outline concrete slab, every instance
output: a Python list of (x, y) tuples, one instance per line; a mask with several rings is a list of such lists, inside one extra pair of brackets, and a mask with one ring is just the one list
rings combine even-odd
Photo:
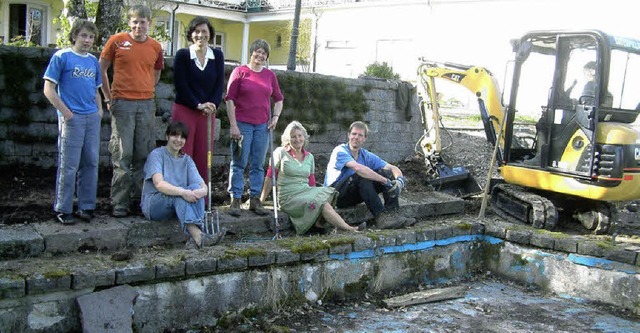
[(78, 297), (77, 299), (80, 309), (83, 332), (99, 333), (102, 332), (133, 332), (132, 325), (133, 306), (138, 295), (135, 289), (127, 285), (122, 285), (105, 290)]
[(37, 256), (41, 255), (44, 251), (44, 239), (36, 230), (32, 225), (26, 225), (10, 226), (2, 225), (0, 228), (0, 259), (13, 259)]
[(91, 223), (78, 223), (75, 225), (65, 225), (54, 223), (55, 222), (34, 224), (34, 227), (38, 234), (43, 238), (46, 245), (45, 252), (53, 254), (57, 254), (73, 252), (94, 251), (102, 251), (115, 250), (124, 247), (128, 228), (117, 220), (105, 216), (93, 219)]

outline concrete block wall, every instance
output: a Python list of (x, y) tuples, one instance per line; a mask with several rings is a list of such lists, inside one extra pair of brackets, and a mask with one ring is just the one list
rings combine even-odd
[[(42, 92), (41, 78), (51, 55), (56, 49), (11, 47), (0, 45), (0, 165), (20, 164), (37, 166), (47, 168), (56, 166), (57, 152), (56, 143), (58, 131), (56, 111), (48, 102)], [(413, 153), (413, 147), (422, 134), (422, 127), (417, 107), (410, 116), (396, 107), (397, 82), (373, 79), (350, 79), (306, 73), (297, 73), (275, 70), (277, 75), (295, 75), (305, 78), (321, 77), (344, 82), (349, 89), (363, 88), (369, 110), (362, 119), (370, 125), (371, 132), (366, 147), (390, 162), (400, 161)], [(173, 66), (173, 58), (166, 58), (163, 78), (156, 88), (156, 140), (164, 140), (166, 121), (171, 113), (174, 96), (174, 87), (171, 81)], [(11, 99), (11, 85), (15, 83), (11, 68), (5, 68), (10, 61), (4, 59), (14, 59), (20, 57), (21, 63), (33, 74), (33, 79), (24, 83), (25, 89), (33, 91), (28, 94), (28, 111), (23, 105), (16, 107), (15, 101)], [(325, 133), (311, 137), (309, 148), (315, 155), (328, 157), (335, 146), (346, 141), (347, 129), (338, 124), (331, 124)], [(218, 119), (216, 123), (213, 165), (229, 163), (228, 130), (221, 127), (229, 127)], [(107, 167), (110, 163), (108, 144), (111, 132), (109, 115), (106, 111), (102, 124), (100, 156), (100, 164)], [(287, 109), (287, 95), (285, 90), (285, 112), (296, 114), (296, 110)], [(277, 126), (281, 131), (286, 126), (284, 122)], [(279, 144), (279, 136), (274, 144)]]

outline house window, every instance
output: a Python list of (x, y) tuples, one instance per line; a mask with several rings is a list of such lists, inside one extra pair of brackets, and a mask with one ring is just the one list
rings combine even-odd
[(165, 55), (169, 55), (171, 48), (171, 39), (169, 33), (169, 23), (165, 20), (161, 19), (156, 22), (155, 29), (153, 33), (153, 37), (161, 44)]
[(224, 35), (225, 34), (216, 32), (214, 37), (212, 41), (211, 41), (214, 48), (218, 48), (222, 50), (224, 53)]
[(30, 4), (9, 4), (9, 42), (20, 35), (27, 41), (29, 41), (37, 45), (44, 45), (45, 41), (45, 15), (46, 11), (44, 7)]

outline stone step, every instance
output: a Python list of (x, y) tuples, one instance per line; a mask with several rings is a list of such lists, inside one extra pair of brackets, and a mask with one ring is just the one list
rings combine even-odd
[[(112, 252), (127, 248), (144, 248), (182, 246), (187, 239), (180, 229), (179, 224), (174, 220), (159, 222), (150, 221), (138, 216), (119, 218), (103, 215), (94, 217), (91, 223), (78, 222), (74, 225), (63, 225), (52, 222), (18, 225), (5, 225), (0, 228), (0, 260), (31, 257), (63, 255), (67, 253)], [(400, 199), (400, 212), (405, 216), (412, 216), (418, 220), (435, 216), (461, 213), (464, 208), (464, 200), (438, 192), (427, 193), (408, 193)], [(274, 213), (264, 216), (259, 216), (251, 212), (243, 210), (240, 217), (234, 217), (227, 214), (228, 206), (217, 208), (220, 225), (241, 239), (268, 238), (274, 236)], [(364, 205), (360, 204), (356, 207), (338, 210), (348, 223), (354, 225), (374, 218)], [(281, 234), (286, 236), (294, 234), (289, 218), (285, 213), (278, 211)], [(268, 204), (265, 208), (272, 209)]]

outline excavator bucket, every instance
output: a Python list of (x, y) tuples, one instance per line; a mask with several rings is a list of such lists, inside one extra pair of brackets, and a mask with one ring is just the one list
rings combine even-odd
[(436, 176), (432, 179), (427, 181), (436, 191), (443, 192), (457, 197), (466, 198), (481, 193), (482, 190), (475, 179), (468, 170), (461, 166), (450, 167), (440, 163), (433, 166), (433, 175)]

